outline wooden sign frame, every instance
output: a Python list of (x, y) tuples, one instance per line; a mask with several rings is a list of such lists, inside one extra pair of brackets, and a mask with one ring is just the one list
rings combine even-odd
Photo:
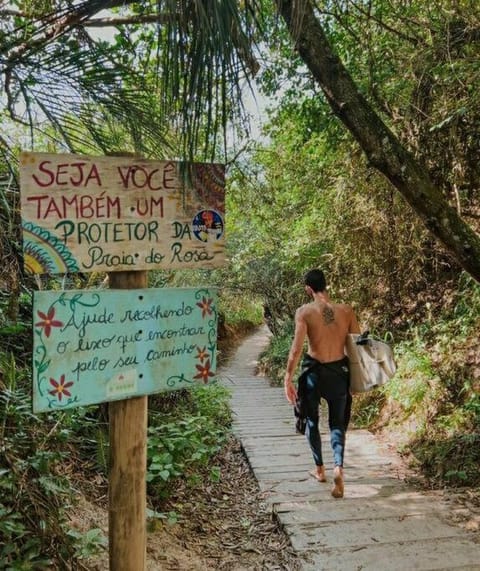
[(58, 410), (185, 388), (200, 383), (207, 383), (215, 379), (217, 323), (217, 293), (215, 288), (163, 288), (165, 289), (43, 291), (34, 293), (33, 412)]
[(79, 155), (22, 152), (20, 158), (21, 205), (25, 270), (31, 273), (106, 272), (194, 268), (204, 269), (218, 267), (224, 264), (225, 224), (225, 165), (209, 163), (194, 163), (188, 166), (176, 161), (151, 161), (129, 157), (91, 157)]

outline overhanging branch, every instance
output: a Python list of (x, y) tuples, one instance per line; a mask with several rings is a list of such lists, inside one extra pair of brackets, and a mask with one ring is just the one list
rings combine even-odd
[(142, 15), (138, 15), (127, 17), (111, 17), (90, 19), (83, 22), (83, 26), (88, 27), (106, 27), (153, 23), (160, 24), (165, 24), (172, 18), (162, 14), (144, 14)]
[(371, 165), (384, 175), (403, 196), (423, 221), (425, 225), (470, 275), (480, 282), (480, 238), (449, 204), (438, 187), (434, 185), (425, 166), (418, 162), (414, 158), (385, 124), (358, 88), (341, 60), (335, 52), (314, 12), (311, 0), (275, 0), (278, 11), (286, 22), (291, 37), (299, 54), (322, 89), (327, 100), (334, 112), (356, 139)]

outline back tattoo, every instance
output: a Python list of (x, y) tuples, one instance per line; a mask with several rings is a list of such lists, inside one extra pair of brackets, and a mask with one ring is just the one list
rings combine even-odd
[(331, 306), (325, 305), (322, 311), (323, 321), (325, 325), (328, 325), (334, 322), (335, 319), (334, 312), (333, 308)]

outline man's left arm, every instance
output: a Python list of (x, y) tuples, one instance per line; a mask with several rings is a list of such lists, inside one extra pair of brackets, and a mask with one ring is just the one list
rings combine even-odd
[(349, 332), (351, 334), (360, 334), (361, 332), (355, 313), (352, 307), (350, 307), (350, 311), (351, 315), (350, 317)]

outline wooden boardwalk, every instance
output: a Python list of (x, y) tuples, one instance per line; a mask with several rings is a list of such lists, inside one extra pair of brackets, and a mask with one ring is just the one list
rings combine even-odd
[(295, 434), (292, 408), (285, 399), (283, 388), (271, 387), (266, 379), (254, 375), (257, 356), (268, 341), (268, 330), (262, 328), (243, 343), (229, 363), (221, 372), (222, 382), (232, 390), (232, 408), (234, 415), (234, 432), (240, 440), (265, 499), (289, 535), (293, 547), (301, 558), (303, 570), (317, 571), (408, 571), (413, 570), (480, 571), (480, 552), (479, 533), (470, 533), (451, 523), (453, 508), (440, 492), (419, 492), (400, 479), (401, 464), (396, 454), (383, 446), (367, 430), (350, 430), (347, 436), (345, 467), (345, 499), (335, 499), (331, 497), (332, 476), (331, 451), (327, 432), (322, 429), (322, 441), (329, 483), (319, 483), (308, 475), (314, 464), (304, 436)]

